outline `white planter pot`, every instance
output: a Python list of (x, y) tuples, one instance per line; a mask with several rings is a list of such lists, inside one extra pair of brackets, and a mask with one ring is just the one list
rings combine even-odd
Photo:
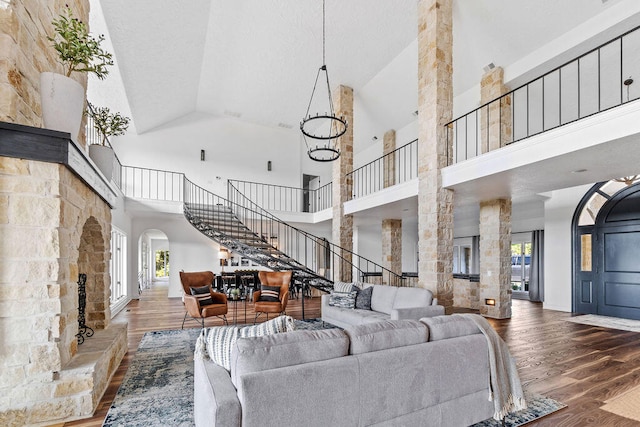
[(40, 83), (41, 105), (43, 122), (44, 128), (70, 133), (72, 141), (76, 142), (81, 125), (84, 107), (85, 90), (82, 85), (72, 79), (60, 74), (49, 72), (44, 72), (40, 74)]
[(99, 145), (89, 145), (89, 156), (103, 174), (107, 180), (107, 181), (111, 181), (113, 174), (115, 155), (113, 150), (111, 147)]

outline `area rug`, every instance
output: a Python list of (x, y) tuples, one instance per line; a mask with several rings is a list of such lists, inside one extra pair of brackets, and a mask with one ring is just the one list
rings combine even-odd
[[(557, 411), (568, 406), (549, 398), (536, 394), (532, 395), (525, 392), (527, 403), (527, 409), (513, 413), (508, 414), (505, 420), (504, 426), (513, 427), (521, 426), (545, 416)], [(502, 422), (497, 421), (493, 419), (489, 419), (473, 425), (472, 427), (499, 427), (503, 426)]]
[[(134, 359), (131, 363), (114, 400), (103, 423), (103, 427), (143, 427), (160, 425), (169, 426), (193, 426), (193, 356), (196, 340), (201, 330), (194, 329), (148, 332), (143, 336)], [(516, 414), (510, 414), (507, 418), (506, 426), (515, 427), (558, 410), (565, 406), (555, 401), (539, 395), (528, 401), (529, 409)], [(318, 319), (311, 319), (304, 322), (296, 320), (296, 328), (311, 330), (335, 328), (335, 326), (325, 323)], [(475, 426), (500, 426), (501, 424), (490, 419)]]
[(599, 409), (601, 409), (626, 418), (640, 422), (640, 387), (636, 387), (623, 394), (610, 399), (605, 402), (606, 404)]
[(640, 332), (640, 320), (635, 320), (597, 315), (588, 314), (587, 315), (583, 315), (567, 318), (565, 320), (576, 323), (588, 325), (635, 332)]

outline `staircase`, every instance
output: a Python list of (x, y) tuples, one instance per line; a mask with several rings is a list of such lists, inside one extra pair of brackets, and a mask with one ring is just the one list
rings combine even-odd
[(333, 282), (338, 279), (335, 275), (335, 267), (340, 266), (345, 281), (360, 281), (397, 286), (407, 286), (405, 279), (375, 263), (348, 250), (332, 244), (327, 240), (296, 228), (282, 221), (246, 197), (232, 185), (228, 186), (228, 199), (219, 196), (193, 183), (181, 173), (122, 166), (121, 189), (125, 196), (133, 198), (174, 201), (182, 201), (186, 220), (200, 232), (231, 251), (251, 260), (255, 263), (275, 271), (292, 270), (294, 281), (328, 292), (333, 288)]

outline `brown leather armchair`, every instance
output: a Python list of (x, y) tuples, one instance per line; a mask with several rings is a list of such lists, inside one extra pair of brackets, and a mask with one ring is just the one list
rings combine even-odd
[(262, 293), (262, 289), (254, 292), (253, 295), (254, 309), (256, 314), (254, 320), (254, 324), (255, 324), (260, 313), (265, 313), (268, 321), (269, 313), (284, 314), (286, 309), (287, 304), (289, 297), (289, 287), (292, 276), (292, 271), (273, 272), (261, 271), (258, 274), (261, 286), (279, 286), (280, 288), (279, 297), (277, 302), (265, 301), (260, 301), (260, 297)]
[[(215, 277), (214, 273), (210, 271), (198, 272), (188, 272), (180, 271), (180, 278), (185, 295), (183, 296), (186, 311), (182, 325), (182, 330), (188, 315), (195, 320), (200, 322), (204, 329), (204, 318), (215, 316), (219, 317), (228, 325), (226, 317), (228, 309), (226, 295), (213, 291), (212, 286)], [(205, 286), (209, 286), (208, 292), (200, 293), (196, 295), (192, 295), (191, 288), (201, 288)]]

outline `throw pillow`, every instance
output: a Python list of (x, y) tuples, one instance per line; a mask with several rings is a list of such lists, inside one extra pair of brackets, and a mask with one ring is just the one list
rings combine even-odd
[(201, 287), (190, 287), (191, 296), (194, 295), (199, 302), (200, 306), (204, 306), (213, 304), (213, 301), (211, 297), (211, 285), (206, 285)]
[(329, 302), (329, 306), (339, 307), (344, 308), (351, 309), (355, 308), (356, 292), (349, 292), (343, 293), (332, 291), (330, 295)]
[(371, 310), (371, 302), (373, 287), (371, 286), (363, 289), (358, 289), (355, 302), (355, 308), (365, 310)]
[(333, 286), (333, 290), (336, 292), (341, 293), (348, 293), (352, 291), (353, 283), (343, 282), (339, 281), (335, 281)]
[(261, 285), (261, 291), (259, 301), (266, 302), (279, 302), (280, 288), (279, 286), (271, 286)]
[(241, 327), (235, 326), (222, 326), (209, 328), (205, 328), (202, 332), (196, 344), (196, 356), (203, 357), (202, 347), (206, 348), (206, 355), (215, 363), (230, 371), (230, 364), (231, 350), (233, 346), (238, 338), (254, 337), (292, 331), (296, 329), (294, 319), (290, 316), (280, 316), (263, 323), (252, 326)]

